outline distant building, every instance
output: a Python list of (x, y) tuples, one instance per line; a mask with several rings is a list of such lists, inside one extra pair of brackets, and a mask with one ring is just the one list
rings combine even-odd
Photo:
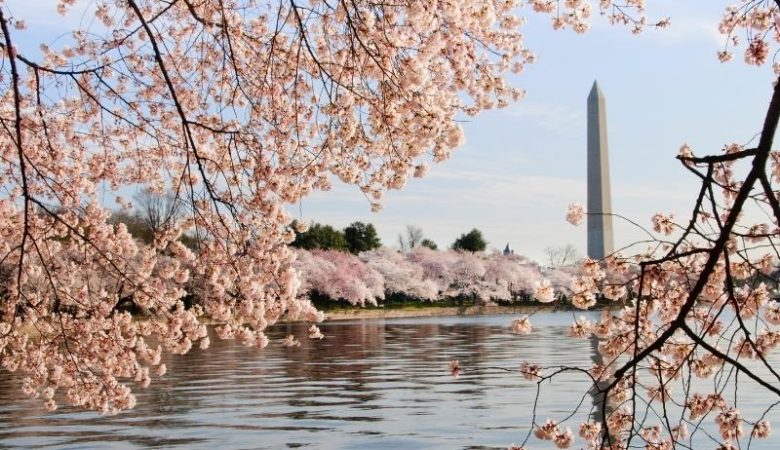
[(509, 244), (507, 243), (505, 248), (503, 251), (503, 255), (506, 256), (512, 255), (514, 254), (514, 250), (510, 249)]

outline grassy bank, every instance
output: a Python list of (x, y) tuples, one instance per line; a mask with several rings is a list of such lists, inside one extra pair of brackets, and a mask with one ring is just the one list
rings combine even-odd
[(384, 309), (380, 307), (362, 308), (353, 307), (349, 308), (332, 309), (325, 312), (326, 321), (366, 319), (429, 317), (435, 317), (479, 315), (518, 314), (528, 314), (543, 309), (548, 309), (544, 306), (519, 305), (505, 306), (500, 305), (490, 306), (441, 306), (431, 303), (427, 305), (417, 305)]
[[(487, 306), (472, 298), (446, 298), (433, 302), (394, 295), (388, 297), (379, 305), (354, 306), (344, 302), (334, 301), (325, 297), (319, 298), (315, 296), (312, 299), (313, 303), (319, 310), (324, 312), (327, 320), (371, 319), (378, 318), (422, 317), (509, 314), (529, 314), (540, 310), (559, 311), (569, 311), (574, 309), (570, 302), (564, 299), (548, 304), (541, 303), (528, 297), (519, 298), (513, 302), (500, 302)], [(601, 299), (593, 309), (598, 309), (615, 307), (614, 303)]]

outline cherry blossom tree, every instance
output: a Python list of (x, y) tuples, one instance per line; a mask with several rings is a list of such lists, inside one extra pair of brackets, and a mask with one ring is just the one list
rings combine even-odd
[(531, 294), (534, 290), (535, 283), (540, 282), (543, 278), (538, 267), (521, 256), (513, 254), (509, 255), (504, 255), (499, 252), (495, 252), (486, 262), (486, 266), (485, 281), (489, 284), (495, 285), (495, 291), (491, 296), (493, 299), (512, 300), (523, 294)]
[(445, 293), (451, 297), (474, 297), (484, 301), (490, 300), (485, 294), (480, 288), (487, 270), (485, 266), (485, 262), (481, 255), (476, 254), (466, 251), (454, 251), (451, 259), (451, 263), (448, 269), (452, 276), (452, 281), (449, 288)]
[(381, 274), (372, 267), (367, 265), (356, 256), (350, 253), (333, 250), (315, 251), (315, 255), (321, 260), (329, 261), (333, 269), (326, 273), (324, 277), (315, 281), (315, 290), (333, 299), (343, 299), (354, 305), (359, 305), (363, 306), (367, 303), (374, 305), (380, 300), (384, 298), (385, 288), (385, 282)]
[(410, 260), (422, 267), (425, 277), (434, 281), (438, 286), (440, 292), (447, 291), (455, 278), (451, 270), (452, 265), (455, 261), (455, 253), (446, 251), (439, 252), (422, 246), (418, 246), (413, 249), (406, 255)]
[[(766, 87), (770, 98), (756, 144), (726, 144), (720, 152), (710, 149), (708, 156), (698, 156), (687, 144), (680, 147), (681, 168), (700, 180), (699, 192), (692, 196), (691, 216), (678, 219), (661, 211), (650, 218), (651, 246), (636, 255), (613, 254), (600, 261), (585, 259), (576, 272), (570, 273), (567, 300), (578, 309), (591, 309), (599, 297), (616, 302), (614, 309), (605, 310), (598, 321), (578, 317), (569, 328), (572, 337), (594, 339), (600, 359), (591, 367), (541, 367), (529, 361), (520, 367), (524, 378), (538, 382), (539, 390), (563, 373), (579, 374), (590, 387), (585, 394), (594, 396), (593, 404), (573, 405), (574, 412), (544, 420), (533, 413), (532, 428), (522, 445), (512, 445), (515, 450), (534, 446), (529, 437), (553, 442), (558, 448), (569, 448), (579, 440), (590, 449), (748, 448), (758, 439), (767, 438), (772, 432), (767, 416), (780, 405), (780, 375), (768, 358), (780, 343), (777, 266), (780, 255), (777, 245), (780, 234), (780, 203), (776, 184), (780, 179), (780, 153), (773, 149), (780, 112), (780, 82)], [(780, 40), (780, 1), (742, 0), (727, 8), (719, 27), (727, 43), (717, 56), (726, 63), (745, 37), (744, 62), (753, 65), (765, 65)], [(569, 27), (585, 32), (592, 1), (533, 1), (535, 11), (552, 14), (554, 27)], [(647, 25), (643, 1), (599, 1), (599, 6), (612, 22), (627, 24), (637, 33)], [(743, 389), (763, 389), (767, 395), (762, 396), (764, 412), (748, 416), (739, 408)], [(583, 210), (574, 204), (567, 212), (567, 219), (575, 225), (583, 220)], [(528, 332), (530, 326), (523, 317), (511, 325), (514, 332)], [(553, 284), (546, 280), (541, 297), (555, 300)], [(572, 424), (572, 418), (583, 409), (590, 419)]]
[[(93, 16), (55, 42), (35, 42), (13, 2), (0, 2), (0, 119), (1, 251), (0, 361), (4, 369), (25, 374), (25, 392), (42, 399), (51, 410), (61, 401), (111, 414), (134, 405), (131, 384), (147, 385), (154, 374), (162, 374), (161, 353), (183, 353), (194, 345), (208, 346), (202, 314), (216, 322), (217, 335), (262, 347), (268, 343), (263, 329), (284, 317), (313, 321), (320, 318), (313, 306), (299, 298), (293, 251), (286, 246), (296, 234), (284, 207), (317, 190), (328, 190), (332, 176), (360, 188), (378, 211), (383, 190), (401, 188), (408, 177), (426, 175), (428, 163), (445, 160), (464, 140), (456, 118), (507, 104), (523, 92), (506, 84), (505, 75), (533, 59), (519, 32), (518, 1), (419, 2), (200, 0), (100, 0), (96, 2), (60, 0), (49, 5), (62, 15)], [(108, 223), (111, 205), (101, 202), (108, 192), (122, 208), (129, 205), (123, 194), (137, 185), (156, 194), (171, 192), (182, 214), (164, 225), (149, 246), (136, 242), (121, 223)], [(121, 298), (129, 298), (143, 314), (136, 320), (114, 308)], [(177, 241), (183, 233), (201, 237), (192, 251)], [(184, 309), (182, 297), (196, 295), (198, 308)]]
[(447, 298), (473, 298), (485, 303), (495, 300), (512, 301), (523, 295), (530, 296), (543, 278), (537, 265), (518, 255), (505, 256), (498, 252), (491, 255), (476, 255), (468, 252), (434, 251), (424, 248), (405, 254), (388, 247), (383, 247), (376, 250), (364, 252), (357, 256), (336, 250), (309, 250), (297, 249), (294, 267), (298, 272), (301, 285), (298, 290), (299, 297), (304, 300), (316, 295), (335, 302), (346, 301), (353, 305), (376, 304), (389, 295), (398, 294), (417, 301), (435, 301)]
[(439, 300), (439, 287), (433, 279), (426, 278), (423, 268), (406, 258), (406, 256), (390, 248), (384, 247), (376, 250), (360, 254), (360, 259), (368, 266), (383, 276), (385, 292), (389, 294), (401, 294), (414, 299), (425, 300)]
[[(298, 272), (298, 277), (300, 285), (297, 292), (299, 296), (310, 296), (316, 292), (324, 292), (329, 288), (325, 282), (336, 269), (335, 264), (322, 256), (324, 252), (316, 252), (304, 250), (295, 250), (296, 258), (293, 266)], [(357, 300), (350, 303), (361, 303)]]

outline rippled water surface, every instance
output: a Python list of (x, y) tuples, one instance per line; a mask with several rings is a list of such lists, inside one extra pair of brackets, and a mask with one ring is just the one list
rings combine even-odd
[[(589, 366), (595, 353), (591, 342), (563, 338), (572, 314), (552, 313), (534, 316), (535, 333), (521, 337), (508, 334), (509, 316), (373, 320), (325, 323), (321, 327), (327, 338), (319, 341), (302, 340), (301, 348), (283, 348), (277, 342), (262, 350), (244, 348), (239, 344), (212, 339), (211, 348), (168, 360), (169, 373), (146, 390), (137, 389), (138, 407), (110, 418), (65, 407), (47, 415), (36, 401), (21, 399), (18, 378), (4, 373), (0, 382), (0, 448), (191, 448), (268, 449), (301, 448), (332, 449), (461, 449), (506, 448), (508, 444), (522, 441), (528, 431), (537, 387), (503, 368), (516, 369), (524, 359), (551, 365), (558, 364)], [(552, 385), (544, 386), (538, 412), (540, 419), (565, 416), (582, 399), (587, 410), (591, 400), (583, 395), (585, 387), (576, 376), (562, 376)], [(305, 329), (299, 325), (278, 326), (270, 334), (280, 337), (290, 333), (305, 336)], [(458, 359), (465, 372), (454, 380), (448, 370), (450, 359)], [(780, 440), (775, 440), (753, 448), (780, 448)], [(765, 393), (745, 391), (746, 402)], [(550, 448), (534, 440), (532, 448)]]

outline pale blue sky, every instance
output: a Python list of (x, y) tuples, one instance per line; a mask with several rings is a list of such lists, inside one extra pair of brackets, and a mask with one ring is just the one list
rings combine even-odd
[[(406, 224), (418, 225), (441, 247), (449, 246), (458, 235), (475, 227), (481, 229), (493, 248), (502, 248), (508, 242), (519, 253), (541, 260), (544, 247), (572, 243), (584, 254), (585, 227), (572, 227), (564, 219), (567, 204), (585, 201), (585, 105), (592, 82), (597, 78), (606, 97), (614, 211), (646, 224), (659, 209), (686, 215), (697, 184), (674, 159), (681, 144), (687, 141), (698, 154), (719, 151), (726, 142), (746, 142), (759, 130), (771, 89), (771, 67), (753, 68), (741, 63), (741, 53), (729, 64), (718, 63), (716, 52), (724, 42), (717, 32), (717, 22), (727, 1), (699, 0), (649, 0), (648, 11), (651, 16), (671, 16), (672, 28), (662, 31), (649, 30), (639, 37), (596, 16), (591, 31), (584, 35), (551, 30), (548, 18), (524, 9), (526, 44), (538, 54), (538, 61), (512, 80), (527, 91), (526, 99), (505, 109), (482, 114), (465, 124), (467, 142), (449, 161), (435, 166), (424, 180), (413, 179), (403, 191), (388, 192), (382, 212), (370, 213), (370, 205), (357, 188), (336, 183), (332, 191), (315, 194), (298, 205), (288, 207), (297, 217), (342, 227), (355, 220), (375, 223), (385, 244), (393, 245)], [(50, 39), (81, 19), (72, 15), (63, 20), (54, 13), (55, 0), (6, 0), (6, 7), (28, 22), (30, 42), (21, 42), (22, 47), (36, 48), (42, 35)], [(641, 234), (617, 220), (615, 226), (617, 247), (641, 238)]]

